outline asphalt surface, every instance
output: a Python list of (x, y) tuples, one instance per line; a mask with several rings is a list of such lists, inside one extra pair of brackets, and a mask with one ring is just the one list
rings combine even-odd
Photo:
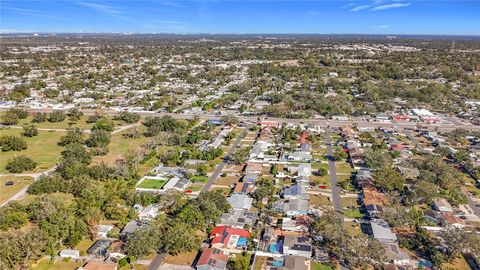
[(249, 127), (246, 127), (236, 139), (232, 145), (222, 161), (216, 168), (212, 175), (210, 176), (208, 181), (201, 191), (201, 193), (208, 191), (214, 183), (215, 181), (221, 173), (223, 169), (229, 161), (232, 154), (234, 153), (241, 141)]
[(148, 270), (158, 270), (162, 264), (167, 255), (166, 253), (159, 253), (161, 254), (157, 254), (155, 258), (153, 259), (148, 268)]
[(331, 194), (332, 202), (334, 209), (337, 213), (343, 223), (344, 218), (343, 213), (343, 209), (341, 203), (340, 188), (338, 185), (336, 170), (332, 147), (331, 138), (331, 131), (328, 126), (325, 131), (325, 139), (327, 150), (328, 163), (329, 167), (329, 172), (331, 184)]

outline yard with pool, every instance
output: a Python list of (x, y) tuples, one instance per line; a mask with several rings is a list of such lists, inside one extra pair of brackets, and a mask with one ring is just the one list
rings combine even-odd
[(145, 178), (144, 180), (140, 182), (137, 186), (137, 188), (154, 189), (160, 189), (166, 184), (167, 180), (163, 179), (157, 179), (149, 178)]

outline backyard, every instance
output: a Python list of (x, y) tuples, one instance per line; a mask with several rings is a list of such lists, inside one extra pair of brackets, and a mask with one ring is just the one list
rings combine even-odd
[(156, 179), (146, 178), (136, 186), (138, 187), (136, 188), (154, 189), (160, 189), (164, 186), (167, 181), (162, 179)]

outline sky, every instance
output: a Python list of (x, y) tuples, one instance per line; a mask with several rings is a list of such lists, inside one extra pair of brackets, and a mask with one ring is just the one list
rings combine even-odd
[(322, 34), (399, 34), (456, 35), (480, 35), (480, 0), (370, 0), (366, 1), (354, 0), (215, 0), (103, 0), (0, 0), (0, 33), (13, 32), (60, 32), (75, 33), (79, 32), (140, 33), (222, 33), (238, 34), (261, 33)]

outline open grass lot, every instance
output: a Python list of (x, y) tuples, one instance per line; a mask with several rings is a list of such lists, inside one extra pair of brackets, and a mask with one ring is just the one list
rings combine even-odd
[(231, 188), (215, 187), (211, 188), (210, 190), (216, 191), (214, 190), (220, 190), (225, 197), (226, 197), (230, 194), (231, 190)]
[(38, 136), (32, 137), (25, 137), (21, 135), (24, 129), (0, 129), (0, 136), (8, 135), (19, 136), (23, 138), (27, 143), (27, 150), (18, 151), (0, 152), (0, 173), (8, 173), (5, 167), (9, 159), (10, 159), (16, 156), (25, 155), (33, 159), (38, 164), (34, 171), (39, 172), (44, 171), (54, 166), (60, 159), (60, 152), (62, 151), (62, 147), (58, 146), (57, 143), (62, 135), (66, 132), (52, 131), (39, 131)]
[(204, 183), (208, 182), (208, 178), (209, 179), (207, 176), (203, 176), (198, 175), (194, 176), (193, 176), (191, 180), (193, 181), (191, 182), (200, 183)]
[(330, 179), (329, 175), (321, 176), (317, 176), (313, 175), (309, 177), (310, 182), (312, 182), (316, 184), (317, 185), (323, 185), (330, 186)]
[[(4, 202), (25, 187), (33, 182), (33, 178), (29, 177), (0, 177), (0, 203)], [(13, 186), (5, 186), (6, 181), (11, 181), (15, 182)]]
[(312, 165), (312, 170), (317, 170), (321, 168), (323, 168), (327, 170), (328, 170), (329, 166), (328, 167), (328, 163), (324, 162), (312, 162), (311, 167)]
[(348, 221), (344, 223), (345, 230), (351, 235), (353, 236), (357, 236), (362, 234), (362, 232), (359, 224), (354, 222), (352, 222)]
[(267, 259), (267, 257), (257, 256), (256, 255), (256, 259), (255, 261), (254, 268), (252, 269), (257, 270), (262, 270), (263, 265), (266, 263)]
[(342, 197), (341, 200), (341, 204), (343, 207), (354, 206), (358, 206), (357, 202), (357, 198), (355, 197)]
[(216, 180), (215, 184), (219, 185), (228, 186), (232, 184), (234, 184), (238, 182), (239, 180), (239, 178), (235, 176), (228, 176), (224, 177), (220, 177)]
[(73, 248), (79, 250), (81, 254), (86, 254), (87, 250), (92, 246), (94, 242), (92, 240), (88, 239), (84, 239), (82, 240)]
[(158, 189), (160, 189), (164, 186), (167, 181), (166, 180), (162, 180), (152, 179), (147, 178), (141, 182), (137, 187), (138, 188)]
[(354, 208), (356, 209), (350, 209), (344, 210), (344, 213), (345, 217), (352, 218), (359, 218), (363, 217), (363, 214), (361, 214), (358, 208)]
[(105, 156), (98, 156), (93, 159), (93, 164), (97, 164), (103, 161), (109, 164), (113, 164), (117, 160), (122, 158), (127, 152), (132, 151), (139, 147), (150, 139), (143, 136), (139, 138), (124, 138), (122, 135), (129, 132), (129, 130), (125, 130), (125, 131), (114, 134), (111, 138), (111, 143), (108, 145), (109, 151)]
[(459, 257), (451, 262), (452, 263), (446, 263), (442, 264), (440, 268), (443, 270), (449, 270), (453, 269), (458, 270), (469, 270), (471, 269), (466, 261), (463, 257)]
[(324, 264), (316, 262), (311, 262), (311, 270), (331, 270), (336, 269), (326, 264)]
[(310, 203), (310, 204), (318, 206), (331, 206), (330, 198), (324, 195), (312, 194), (309, 195)]
[[(47, 121), (42, 123), (33, 123), (35, 125), (39, 128), (58, 129), (65, 129), (71, 127), (77, 127), (81, 129), (89, 129), (91, 128), (93, 124), (86, 123), (87, 116), (83, 116), (77, 123), (71, 123), (67, 117), (64, 121), (55, 123), (51, 123)], [(21, 126), (26, 124), (30, 124), (33, 118), (33, 115), (29, 115), (26, 119), (23, 119), (19, 121), (18, 125)]]
[(339, 173), (346, 174), (350, 174), (354, 171), (353, 168), (351, 168), (350, 164), (345, 162), (343, 163), (336, 162), (336, 172)]
[(175, 256), (169, 255), (165, 258), (165, 263), (178, 265), (191, 266), (194, 260), (198, 253), (198, 251), (196, 250), (194, 251), (185, 253), (181, 253)]
[(53, 262), (47, 259), (43, 259), (35, 266), (31, 268), (34, 270), (73, 270), (83, 265), (83, 263), (81, 262), (76, 262), (72, 260), (68, 262), (65, 262), (61, 260), (55, 261)]
[(200, 191), (203, 187), (205, 185), (200, 185), (194, 184), (196, 185), (189, 185), (186, 189), (186, 190), (190, 190), (194, 192), (196, 192)]

